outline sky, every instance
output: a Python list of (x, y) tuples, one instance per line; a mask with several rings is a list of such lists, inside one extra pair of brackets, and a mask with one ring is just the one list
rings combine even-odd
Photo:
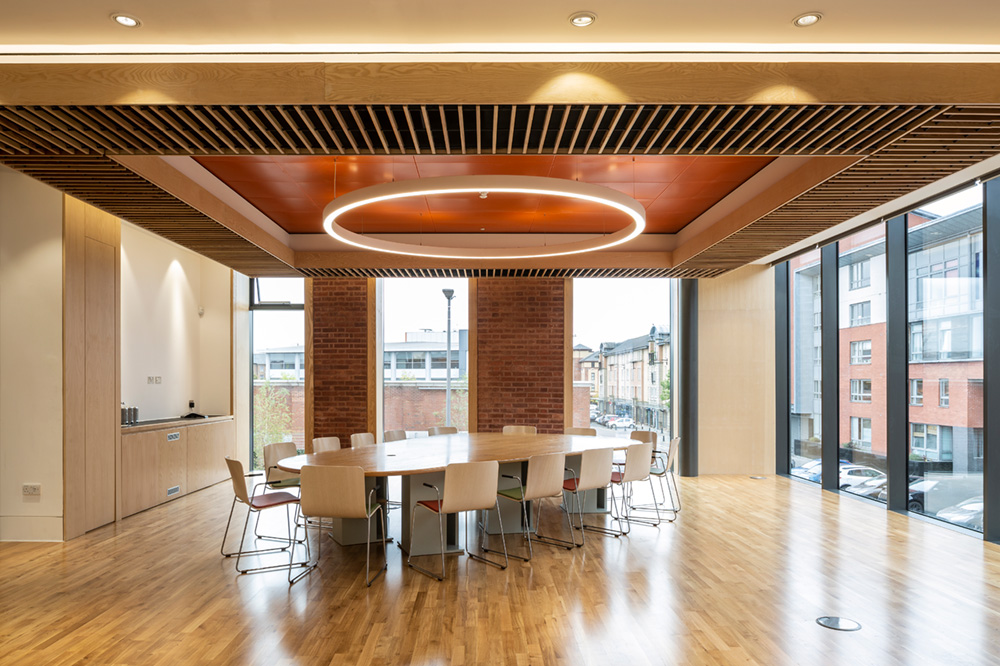
[[(647, 334), (653, 325), (669, 326), (669, 279), (625, 279), (574, 279), (574, 346), (581, 343), (596, 351), (601, 342), (617, 342)], [(452, 302), (452, 329), (468, 328), (468, 280), (459, 278), (393, 278), (384, 280), (384, 339), (388, 342), (403, 341), (405, 332), (427, 328), (445, 332), (447, 323), (447, 302), (441, 289), (453, 289), (455, 293)], [(254, 350), (300, 345), (304, 343), (303, 313), (255, 312)], [(263, 300), (283, 300), (302, 302), (301, 279), (271, 279), (275, 291), (261, 294)]]

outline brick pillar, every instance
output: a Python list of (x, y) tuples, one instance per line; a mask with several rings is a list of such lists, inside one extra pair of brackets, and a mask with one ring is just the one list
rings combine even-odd
[(342, 446), (349, 446), (351, 433), (368, 431), (369, 401), (375, 398), (369, 395), (368, 366), (368, 346), (370, 337), (368, 314), (368, 279), (313, 278), (312, 283), (312, 408), (314, 437), (335, 436), (340, 438)]
[(561, 279), (544, 279), (482, 278), (478, 280), (476, 318), (478, 342), (477, 383), (478, 395), (478, 431), (483, 432), (499, 432), (505, 424), (535, 425), (540, 433), (562, 433), (564, 426), (564, 403), (566, 399), (564, 378), (565, 302), (565, 282)]

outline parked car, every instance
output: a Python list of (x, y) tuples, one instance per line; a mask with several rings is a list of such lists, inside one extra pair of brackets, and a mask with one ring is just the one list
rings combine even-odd
[(617, 415), (611, 414), (603, 414), (594, 419), (599, 424), (607, 426), (609, 421), (618, 418)]
[(882, 491), (886, 486), (888, 478), (883, 474), (882, 476), (869, 479), (846, 489), (852, 493), (861, 496), (877, 498)]
[(621, 429), (627, 429), (636, 427), (634, 420), (630, 417), (625, 416), (614, 420), (610, 425), (614, 430)]
[[(802, 478), (813, 481), (818, 481), (821, 468), (821, 460), (820, 458), (808, 460), (800, 465), (790, 469), (790, 474)], [(814, 474), (817, 478), (812, 478)]]
[(868, 466), (858, 465), (840, 465), (840, 471), (839, 486), (841, 490), (846, 490), (863, 483), (874, 479), (883, 478), (886, 476), (882, 471)]
[(958, 504), (945, 508), (937, 512), (936, 517), (961, 526), (980, 531), (984, 530), (983, 529), (984, 501), (983, 496), (976, 496), (958, 503)]
[[(942, 510), (974, 497), (982, 491), (982, 477), (970, 476), (943, 476), (922, 478), (916, 481), (911, 482), (909, 488), (907, 510), (935, 515)], [(884, 489), (879, 495), (879, 499), (886, 500), (887, 494)]]

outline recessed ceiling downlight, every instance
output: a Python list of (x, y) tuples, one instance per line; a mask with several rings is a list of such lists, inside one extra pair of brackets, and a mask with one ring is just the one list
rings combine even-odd
[(126, 14), (120, 13), (116, 13), (111, 15), (112, 20), (119, 25), (129, 28), (137, 28), (141, 26), (141, 21), (136, 17)]
[(597, 17), (593, 12), (587, 11), (573, 13), (569, 18), (569, 20), (572, 25), (576, 27), (585, 27), (589, 26), (595, 22)]
[(793, 20), (793, 24), (797, 27), (809, 27), (819, 22), (823, 17), (822, 13), (818, 12), (808, 12), (797, 17)]

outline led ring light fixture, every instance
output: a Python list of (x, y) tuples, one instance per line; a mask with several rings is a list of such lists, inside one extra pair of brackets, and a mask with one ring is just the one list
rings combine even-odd
[[(516, 259), (546, 257), (580, 253), (604, 249), (627, 242), (640, 234), (645, 226), (645, 209), (635, 199), (606, 187), (562, 179), (530, 176), (474, 175), (406, 180), (363, 188), (344, 195), (330, 202), (324, 209), (323, 224), (327, 233), (345, 243), (365, 249), (412, 256), (466, 259)], [(454, 193), (511, 193), (545, 195), (592, 202), (626, 214), (632, 220), (626, 227), (613, 233), (579, 241), (522, 247), (462, 247), (432, 246), (386, 240), (352, 232), (337, 223), (337, 219), (349, 211), (383, 201)]]

